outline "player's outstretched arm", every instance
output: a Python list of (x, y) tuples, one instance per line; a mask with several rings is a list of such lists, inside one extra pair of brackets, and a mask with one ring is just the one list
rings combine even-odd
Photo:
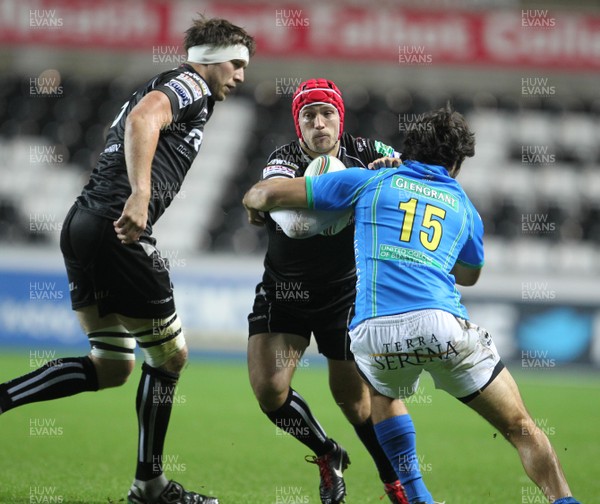
[(246, 193), (243, 199), (243, 203), (248, 213), (250, 222), (255, 224), (252, 219), (257, 211), (265, 212), (275, 208), (283, 207), (286, 208), (306, 208), (308, 204), (307, 199), (305, 181), (301, 176), (300, 178), (288, 179), (280, 178), (265, 180), (257, 183)]

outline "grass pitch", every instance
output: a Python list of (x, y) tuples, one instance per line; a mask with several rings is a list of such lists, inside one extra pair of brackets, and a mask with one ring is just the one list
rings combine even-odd
[[(274, 427), (260, 411), (249, 387), (244, 360), (218, 360), (195, 356), (183, 374), (175, 398), (165, 453), (166, 474), (193, 490), (219, 496), (221, 503), (251, 504), (318, 503), (318, 467), (303, 461), (309, 450)], [(21, 407), (0, 416), (0, 504), (40, 503), (123, 503), (134, 473), (137, 431), (134, 402), (140, 366), (125, 387)], [(408, 405), (417, 428), (419, 461), (426, 482), (436, 499), (451, 504), (491, 504), (540, 503), (546, 501), (524, 474), (515, 450), (471, 410), (442, 392), (436, 391), (427, 375)], [(514, 373), (528, 407), (539, 426), (545, 430), (558, 453), (574, 495), (585, 504), (600, 502), (599, 458), (600, 450), (600, 374), (568, 373), (554, 369), (540, 369), (533, 373)], [(305, 397), (325, 430), (348, 450), (352, 463), (345, 474), (348, 491), (347, 504), (381, 503), (383, 490), (369, 456), (331, 398), (327, 384), (326, 370), (319, 357), (311, 357), (297, 372), (293, 387)], [(0, 382), (32, 370), (28, 350), (13, 350), (0, 356)]]

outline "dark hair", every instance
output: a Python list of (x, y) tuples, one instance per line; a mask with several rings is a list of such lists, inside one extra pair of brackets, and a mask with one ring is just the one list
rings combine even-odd
[(184, 40), (184, 47), (186, 51), (192, 46), (207, 44), (217, 46), (225, 46), (239, 44), (243, 44), (248, 48), (250, 56), (254, 54), (256, 47), (255, 39), (242, 28), (233, 24), (226, 19), (214, 18), (207, 18), (200, 14), (200, 17), (194, 20), (192, 26), (186, 30)]
[(403, 159), (418, 161), (428, 164), (443, 166), (450, 170), (455, 162), (458, 168), (466, 157), (472, 157), (474, 153), (475, 139), (466, 122), (465, 118), (459, 113), (453, 110), (448, 103), (446, 107), (423, 114), (406, 134), (402, 156)]

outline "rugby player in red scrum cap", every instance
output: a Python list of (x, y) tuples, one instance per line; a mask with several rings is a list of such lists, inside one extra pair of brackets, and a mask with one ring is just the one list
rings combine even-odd
[[(346, 492), (343, 472), (350, 462), (347, 452), (326, 433), (303, 398), (291, 385), (295, 370), (308, 362), (303, 356), (313, 334), (319, 351), (327, 359), (331, 394), (373, 459), (388, 497), (394, 503), (434, 503), (423, 483), (416, 454), (414, 427), (403, 402), (395, 401), (396, 414), (406, 417), (405, 449), (406, 464), (402, 464), (401, 482), (378, 442), (373, 427), (368, 389), (357, 372), (349, 346), (347, 326), (355, 295), (355, 268), (352, 224), (333, 236), (320, 235), (319, 224), (300, 211), (282, 210), (265, 215), (249, 210), (249, 222), (265, 226), (269, 237), (262, 280), (257, 286), (253, 308), (249, 316), (248, 362), (250, 382), (261, 409), (274, 424), (294, 437), (315, 453), (306, 459), (319, 465), (321, 502), (331, 504), (343, 502)], [(298, 139), (275, 150), (270, 156), (263, 171), (263, 179), (278, 177), (302, 177), (309, 163), (318, 156), (325, 154), (337, 157), (346, 167), (374, 168), (399, 165), (401, 156), (394, 149), (378, 141), (353, 136), (343, 130), (345, 110), (342, 93), (332, 81), (320, 78), (302, 82), (292, 98), (292, 115)]]

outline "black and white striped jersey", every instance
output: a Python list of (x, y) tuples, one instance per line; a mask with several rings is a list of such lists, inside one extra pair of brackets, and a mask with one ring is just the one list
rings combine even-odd
[(199, 151), (203, 138), (204, 126), (212, 114), (214, 102), (207, 84), (191, 66), (183, 64), (177, 68), (159, 74), (138, 88), (124, 104), (108, 130), (105, 148), (101, 154), (88, 182), (77, 200), (78, 206), (98, 215), (115, 220), (120, 217), (124, 205), (131, 192), (127, 171), (123, 146), (126, 120), (129, 113), (139, 102), (145, 96), (152, 91), (164, 92), (170, 100), (173, 119), (169, 126), (161, 130), (155, 155), (152, 163), (151, 196), (149, 205), (147, 233), (151, 234), (153, 225), (164, 212), (179, 191), (186, 175)]
[[(354, 278), (355, 266), (353, 243), (354, 226), (349, 226), (334, 236), (318, 235), (302, 239), (288, 238), (273, 219), (268, 216), (266, 222), (268, 237), (268, 246), (264, 264), (266, 273), (275, 281), (303, 281), (309, 283), (324, 284)], [(378, 141), (353, 136), (345, 132), (341, 137), (338, 157), (346, 167), (359, 167), (366, 168), (369, 163), (384, 156), (401, 157), (393, 148)], [(263, 171), (263, 179), (278, 177), (294, 178), (303, 176), (308, 164), (313, 160), (301, 149), (298, 139), (277, 149), (271, 154)]]

